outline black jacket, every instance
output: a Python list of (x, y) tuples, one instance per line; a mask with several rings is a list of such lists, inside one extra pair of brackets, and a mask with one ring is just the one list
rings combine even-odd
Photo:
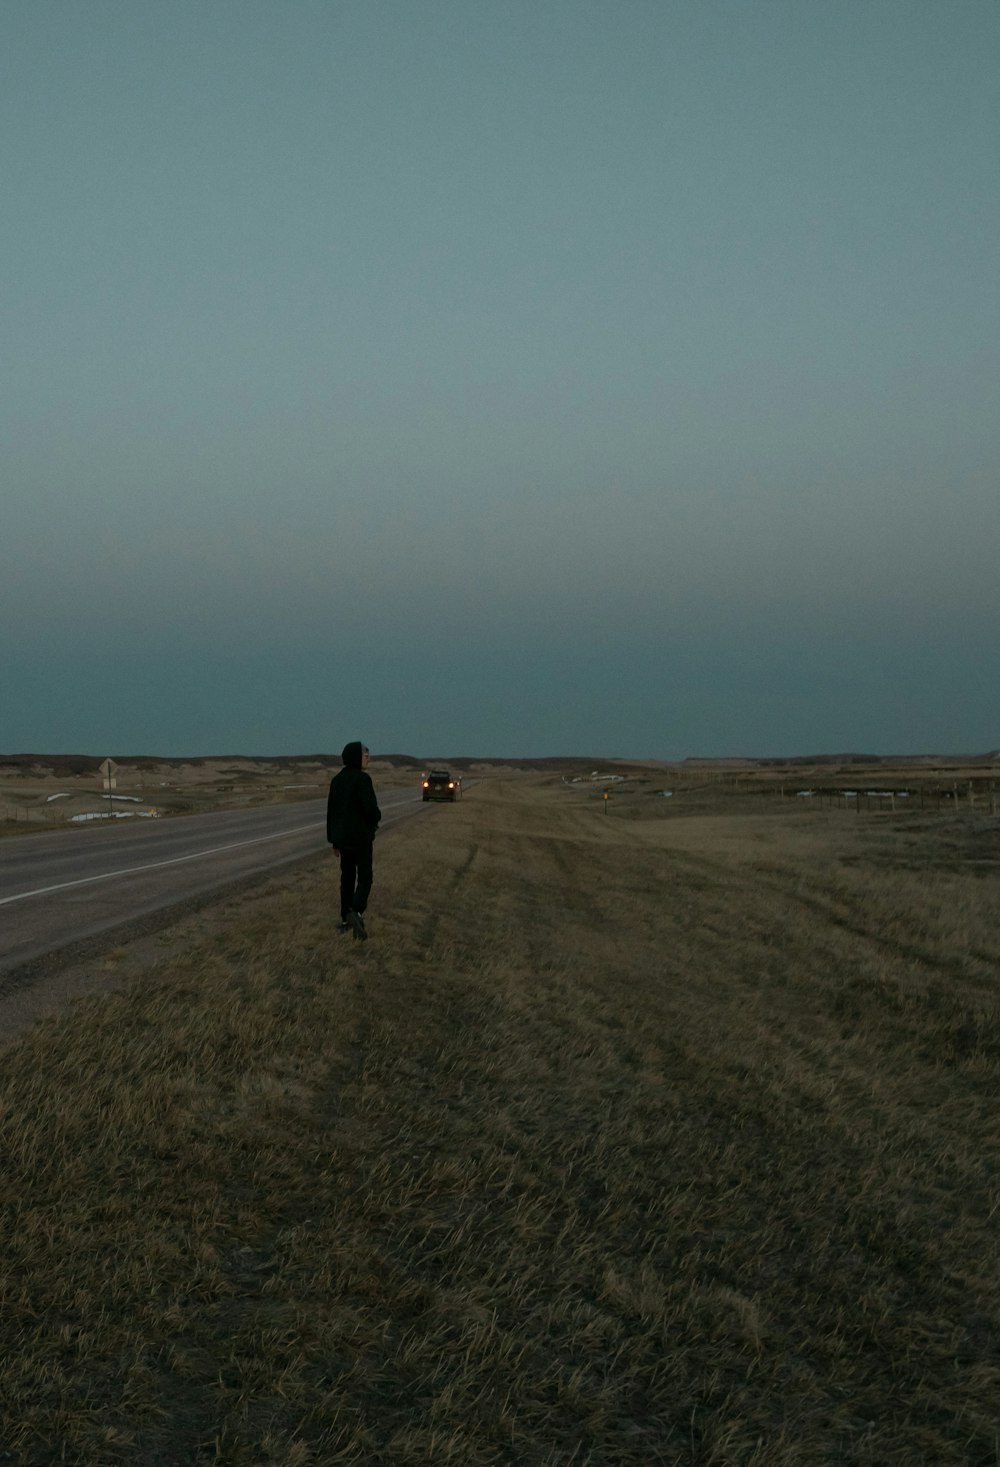
[(354, 848), (371, 844), (382, 817), (371, 779), (361, 767), (363, 748), (360, 742), (346, 745), (343, 754), (345, 766), (330, 782), (327, 811), (327, 839), (334, 848)]

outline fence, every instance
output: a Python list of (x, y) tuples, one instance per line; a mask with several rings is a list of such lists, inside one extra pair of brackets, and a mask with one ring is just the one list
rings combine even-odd
[(48, 806), (24, 806), (0, 803), (0, 823), (55, 824), (63, 823), (65, 817), (55, 808)]
[(780, 786), (777, 791), (781, 799), (795, 801), (805, 806), (837, 807), (852, 809), (858, 814), (884, 811), (895, 812), (908, 809), (955, 811), (965, 808), (996, 816), (998, 809), (997, 789), (993, 783), (977, 785), (968, 780), (963, 787), (956, 783), (949, 788), (919, 786), (893, 790), (822, 787), (806, 790)]

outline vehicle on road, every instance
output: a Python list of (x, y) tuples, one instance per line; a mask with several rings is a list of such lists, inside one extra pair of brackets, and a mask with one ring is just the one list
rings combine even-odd
[(423, 776), (422, 785), (422, 797), (424, 801), (435, 799), (453, 801), (461, 797), (461, 779), (456, 775), (452, 775), (448, 770), (432, 770)]

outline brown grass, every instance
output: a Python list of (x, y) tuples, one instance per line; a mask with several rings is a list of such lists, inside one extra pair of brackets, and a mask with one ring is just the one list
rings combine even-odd
[[(0, 837), (34, 834), (62, 828), (75, 816), (98, 813), (109, 818), (110, 809), (134, 814), (137, 809), (154, 810), (160, 818), (255, 806), (292, 803), (325, 797), (331, 776), (342, 766), (339, 757), (270, 759), (222, 758), (155, 760), (118, 764), (114, 794), (131, 797), (128, 802), (109, 803), (98, 759), (81, 756), (0, 756)], [(376, 760), (371, 767), (382, 789), (417, 788), (418, 772), (411, 768), (395, 768)]]
[(1000, 1460), (998, 1226), (998, 835), (988, 817), (857, 817), (816, 811), (683, 816), (647, 795), (601, 803), (552, 779), (488, 782), (381, 843), (367, 946), (333, 933), (332, 867), (326, 863), (254, 905), (253, 916), (150, 972), (143, 983), (42, 1025), (6, 1055), (0, 1097), (3, 1151), (2, 1393), (6, 1460), (24, 1464), (540, 1464), (755, 1464), (992, 1464)]

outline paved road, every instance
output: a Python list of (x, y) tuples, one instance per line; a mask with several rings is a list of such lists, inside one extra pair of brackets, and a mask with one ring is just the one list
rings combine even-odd
[[(325, 799), (157, 821), (117, 821), (112, 825), (0, 841), (0, 975), (57, 950), (240, 881), (329, 849), (325, 840)], [(421, 801), (420, 792), (392, 791), (379, 794), (384, 826), (415, 812)]]

